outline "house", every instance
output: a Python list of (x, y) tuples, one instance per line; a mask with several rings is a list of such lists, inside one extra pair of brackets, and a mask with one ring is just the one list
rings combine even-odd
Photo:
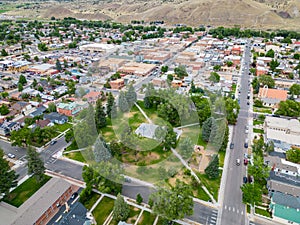
[(267, 165), (272, 167), (272, 171), (273, 170), (276, 172), (278, 172), (292, 176), (299, 176), (300, 174), (300, 165), (295, 163), (290, 162), (285, 160), (285, 158), (281, 158), (277, 156), (270, 156), (270, 155), (264, 157), (264, 163)]
[(49, 120), (51, 123), (62, 124), (66, 123), (68, 121), (68, 117), (64, 115), (62, 115), (56, 112), (51, 112), (53, 113), (45, 114), (44, 116), (44, 120)]
[(69, 116), (73, 116), (80, 112), (83, 109), (88, 107), (88, 104), (85, 102), (73, 102), (69, 103), (59, 103), (57, 106), (57, 112), (64, 115)]
[(1, 124), (0, 125), (0, 135), (4, 135), (3, 136), (9, 135), (12, 131), (16, 131), (20, 129), (21, 128), (19, 123), (15, 122), (9, 122), (5, 121)]
[(35, 123), (35, 125), (41, 128), (43, 128), (49, 125), (51, 122), (49, 119), (44, 119), (46, 120), (37, 120)]
[(42, 106), (41, 106), (37, 108), (28, 115), (32, 117), (39, 116), (40, 116), (46, 111), (46, 107)]
[(300, 146), (300, 122), (296, 119), (288, 119), (276, 117), (267, 116), (265, 119), (263, 127), (264, 129), (264, 137), (266, 141), (273, 141), (274, 143), (275, 149), (277, 148), (284, 151), (291, 149), (291, 145)]
[(88, 103), (93, 104), (95, 104), (98, 99), (101, 98), (102, 94), (100, 93), (102, 92), (92, 91), (88, 93), (82, 97), (82, 99), (86, 99)]
[(115, 79), (117, 80), (113, 80), (109, 82), (111, 87), (111, 89), (113, 89), (118, 90), (123, 88), (125, 84), (124, 83), (124, 79)]
[(66, 201), (70, 199), (71, 195), (78, 190), (78, 187), (60, 178), (51, 178), (48, 182), (41, 187), (38, 191), (27, 200), (19, 207), (17, 208), (1, 201), (0, 206), (0, 219), (1, 217), (0, 225), (6, 225), (8, 224), (13, 225), (36, 224), (47, 224), (51, 219), (59, 210), (60, 206), (64, 205)]
[(154, 78), (153, 78), (152, 82), (153, 86), (162, 88), (166, 88), (167, 86), (167, 80), (162, 78), (156, 78), (158, 77)]
[(272, 211), (273, 217), (277, 220), (282, 222), (286, 222), (299, 223), (300, 225), (300, 197), (298, 197), (280, 192), (275, 192), (271, 193), (271, 201), (270, 208)]
[(273, 107), (282, 101), (286, 101), (288, 96), (288, 91), (284, 90), (272, 89), (266, 86), (264, 87), (259, 89), (258, 98), (262, 101), (264, 106)]

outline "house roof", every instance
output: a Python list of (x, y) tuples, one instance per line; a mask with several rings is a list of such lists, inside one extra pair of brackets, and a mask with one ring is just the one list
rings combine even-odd
[(101, 92), (93, 91), (92, 91), (88, 93), (81, 98), (88, 98), (86, 99), (95, 98), (99, 98), (97, 97), (101, 96)]
[(287, 91), (285, 90), (272, 89), (268, 88), (267, 89), (263, 88), (260, 88), (259, 91), (258, 97), (263, 98), (276, 99), (282, 101), (286, 101), (287, 97)]
[(296, 223), (300, 223), (300, 211), (296, 210), (297, 209), (287, 207), (279, 204), (275, 204), (270, 207), (273, 208), (273, 214), (274, 216), (279, 217), (285, 219), (289, 221), (292, 221)]
[(280, 192), (279, 192), (276, 191), (271, 194), (272, 200), (272, 202), (285, 206), (292, 207), (290, 208), (300, 209), (300, 197), (296, 197), (289, 194), (287, 194)]
[(52, 178), (43, 186), (31, 197), (18, 208), (17, 216), (10, 225), (15, 225), (34, 224), (39, 217), (64, 193), (65, 193), (67, 189), (71, 186), (71, 184), (62, 179), (56, 178)]
[(55, 120), (60, 120), (64, 119), (66, 120), (68, 119), (67, 116), (59, 114), (60, 113), (54, 112), (50, 112), (52, 113), (46, 114), (44, 115), (44, 119), (49, 119), (50, 121)]

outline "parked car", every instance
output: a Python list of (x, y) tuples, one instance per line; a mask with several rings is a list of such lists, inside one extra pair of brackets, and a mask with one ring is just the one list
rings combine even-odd
[(230, 149), (233, 149), (234, 147), (234, 143), (231, 143), (230, 145)]
[(13, 159), (14, 157), (15, 159), (15, 155), (11, 153), (8, 153), (7, 155), (8, 157)]
[(248, 159), (244, 159), (244, 165), (247, 166), (248, 164)]
[(53, 145), (58, 142), (56, 141), (52, 141), (51, 140), (50, 145)]
[(248, 180), (247, 177), (243, 177), (243, 182), (246, 183), (247, 183)]
[(239, 166), (240, 164), (240, 159), (236, 159), (236, 165)]
[(78, 195), (78, 193), (76, 192), (74, 192), (71, 197), (71, 199), (75, 199)]

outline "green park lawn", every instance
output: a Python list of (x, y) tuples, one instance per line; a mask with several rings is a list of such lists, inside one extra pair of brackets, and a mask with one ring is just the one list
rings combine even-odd
[(113, 209), (114, 205), (114, 200), (110, 198), (106, 197), (103, 197), (103, 198), (99, 203), (95, 209), (94, 209), (92, 213), (98, 225), (99, 224), (103, 224), (107, 218), (110, 214)]
[(58, 130), (56, 131), (63, 132), (72, 127), (73, 125), (69, 123), (64, 123), (66, 124), (56, 124), (55, 123), (54, 128)]
[(134, 224), (136, 221), (141, 211), (141, 210), (132, 206), (129, 206), (130, 208), (129, 218), (125, 221), (129, 224)]
[(45, 176), (44, 182), (38, 183), (34, 177), (31, 177), (29, 178), (16, 188), (6, 197), (5, 197), (4, 201), (16, 207), (19, 207), (46, 183), (50, 180), (51, 177), (47, 176)]
[(86, 161), (81, 152), (79, 151), (80, 152), (76, 152), (66, 153), (65, 155), (67, 158), (81, 162), (86, 163)]
[(202, 174), (198, 172), (196, 172), (197, 176), (198, 176), (202, 183), (208, 190), (213, 196), (216, 201), (218, 200), (218, 193), (220, 186), (221, 179), (221, 175), (222, 171), (220, 171), (220, 175), (219, 178), (215, 179), (209, 179), (207, 175), (206, 174)]
[(195, 197), (204, 201), (209, 201), (210, 199), (210, 198), (206, 192), (204, 191), (202, 187), (198, 187), (197, 190), (196, 195)]
[(224, 162), (226, 153), (225, 151), (220, 151), (218, 152), (219, 156), (219, 166), (222, 167), (224, 166)]
[(83, 204), (89, 211), (92, 207), (100, 197), (101, 196), (97, 193), (93, 192), (92, 191), (91, 198), (87, 201), (83, 203)]
[(138, 225), (146, 225), (153, 224), (155, 220), (156, 216), (156, 215), (149, 213), (151, 212), (144, 211), (138, 223)]

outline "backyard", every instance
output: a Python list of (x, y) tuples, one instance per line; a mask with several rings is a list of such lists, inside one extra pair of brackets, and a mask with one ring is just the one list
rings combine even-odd
[(103, 224), (107, 218), (110, 214), (113, 209), (114, 205), (114, 200), (110, 198), (106, 197), (103, 197), (103, 198), (97, 206), (93, 211), (92, 213), (98, 225), (99, 224)]

